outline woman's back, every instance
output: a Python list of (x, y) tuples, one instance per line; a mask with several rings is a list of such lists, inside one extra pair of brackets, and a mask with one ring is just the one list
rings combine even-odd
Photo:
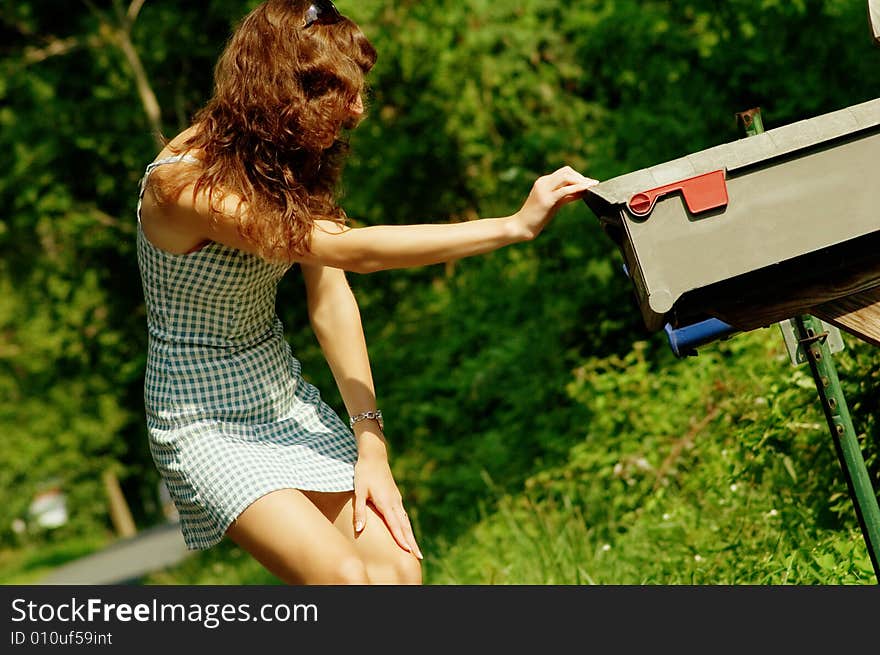
[(172, 253), (154, 245), (146, 235), (142, 224), (141, 207), (148, 178), (158, 166), (173, 166), (183, 162), (193, 163), (194, 158), (181, 155), (159, 159), (148, 166), (140, 185), (137, 235), (138, 257), (148, 316), (148, 326), (151, 337), (165, 341), (220, 346), (244, 345), (264, 337), (271, 331), (276, 320), (275, 303), (277, 284), (290, 265), (268, 263), (257, 256), (217, 242), (209, 241), (197, 250), (186, 253)]

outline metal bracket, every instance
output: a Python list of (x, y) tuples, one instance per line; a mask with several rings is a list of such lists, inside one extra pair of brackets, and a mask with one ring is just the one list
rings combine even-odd
[(833, 354), (845, 350), (845, 344), (839, 329), (821, 321), (823, 332), (800, 340), (794, 320), (790, 319), (777, 324), (781, 330), (792, 365), (797, 367), (809, 362), (805, 350), (810, 344), (816, 341), (825, 341), (829, 347), (829, 351)]

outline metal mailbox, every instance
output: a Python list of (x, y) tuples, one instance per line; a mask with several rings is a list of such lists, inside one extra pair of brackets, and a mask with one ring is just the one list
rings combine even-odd
[(744, 330), (770, 325), (813, 307), (880, 285), (880, 98), (814, 118), (801, 121), (608, 180), (590, 189), (583, 199), (622, 253), (646, 327), (653, 331), (715, 317)]

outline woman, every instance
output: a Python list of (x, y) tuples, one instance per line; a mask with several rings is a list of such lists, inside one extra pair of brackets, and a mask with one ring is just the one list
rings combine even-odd
[[(214, 95), (188, 129), (170, 141), (144, 174), (138, 207), (138, 257), (148, 314), (149, 346), (144, 395), (152, 456), (178, 508), (183, 536), (189, 550), (210, 548), (226, 535), (282, 580), (292, 584), (420, 584), (422, 555), (391, 472), (358, 307), (344, 273), (428, 265), (483, 253), (536, 237), (562, 205), (581, 197), (595, 182), (566, 167), (538, 180), (521, 209), (511, 216), (460, 223), (349, 228), (333, 196), (345, 152), (340, 132), (355, 127), (363, 115), (364, 78), (375, 62), (376, 52), (357, 26), (327, 1), (268, 0), (242, 19), (216, 66)], [(307, 293), (309, 318), (350, 416), (347, 426), (303, 378), (274, 309), (277, 282), (293, 264), (300, 264)]]

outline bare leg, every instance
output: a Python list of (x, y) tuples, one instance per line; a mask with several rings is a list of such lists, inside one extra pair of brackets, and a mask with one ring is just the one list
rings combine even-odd
[(388, 584), (397, 585), (422, 583), (421, 564), (415, 556), (401, 548), (394, 539), (380, 514), (368, 503), (367, 507), (368, 515), (365, 529), (355, 537), (353, 522), (353, 496), (352, 492), (334, 493), (322, 493), (305, 491), (305, 494), (329, 520), (333, 522), (338, 531), (352, 544), (366, 567), (371, 584)]
[(230, 539), (249, 553), (272, 573), (287, 584), (366, 584), (370, 582), (365, 565), (355, 544), (341, 533), (303, 492), (293, 489), (282, 489), (264, 495), (244, 510), (225, 533)]

